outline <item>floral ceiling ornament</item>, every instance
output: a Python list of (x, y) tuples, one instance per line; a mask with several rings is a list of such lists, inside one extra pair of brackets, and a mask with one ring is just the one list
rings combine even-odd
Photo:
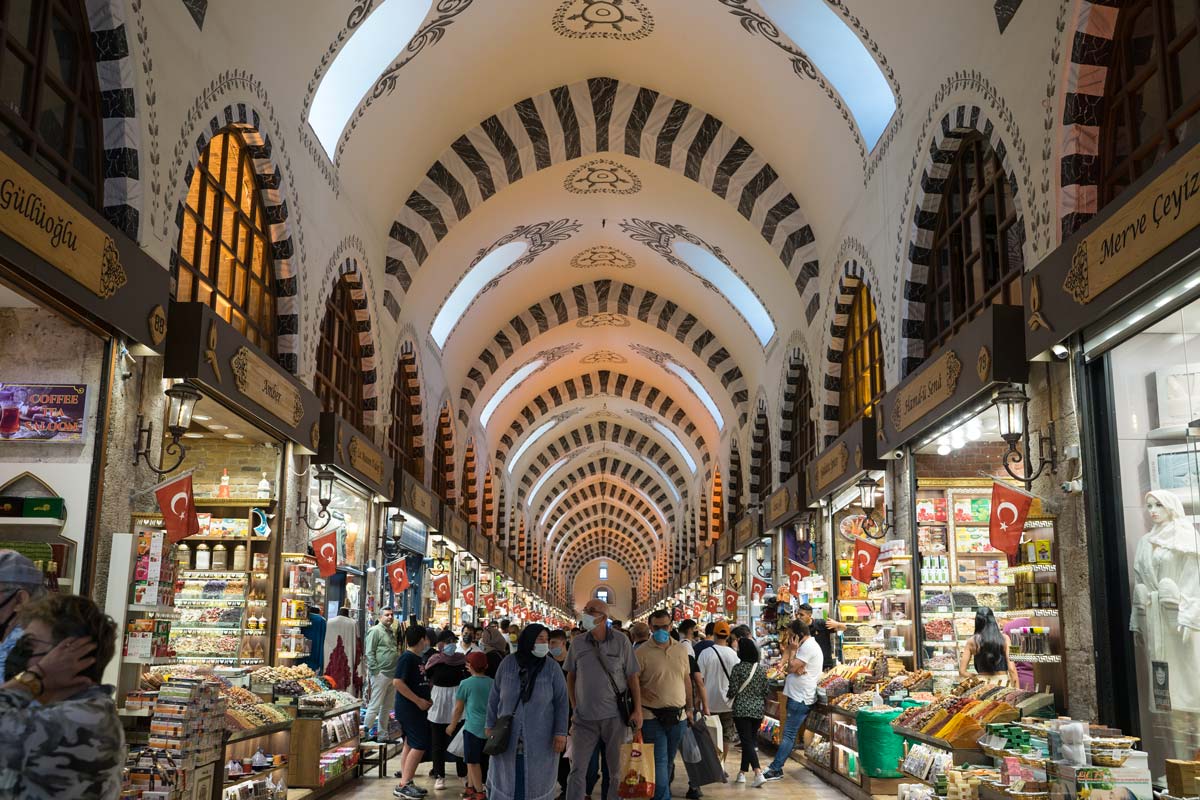
[(618, 162), (605, 158), (596, 158), (583, 163), (570, 172), (564, 181), (564, 187), (569, 193), (582, 195), (591, 194), (610, 194), (631, 195), (640, 191), (642, 184), (641, 179), (628, 168)]
[(629, 327), (630, 323), (629, 318), (623, 315), (610, 312), (601, 312), (592, 315), (580, 318), (577, 322), (577, 327), (587, 329), (606, 327)]
[(555, 12), (552, 23), (555, 32), (564, 37), (578, 39), (612, 39), (624, 41), (633, 41), (647, 37), (654, 29), (654, 18), (641, 0), (564, 0)]
[(480, 250), (467, 270), (479, 263), (488, 253), (506, 244), (523, 239), (530, 245), (521, 258), (517, 259), (506, 269), (482, 287), (476, 298), (496, 287), (503, 278), (514, 270), (530, 263), (540, 255), (555, 245), (568, 239), (582, 228), (582, 224), (577, 220), (562, 219), (546, 221), (518, 227), (489, 246)]
[(581, 359), (581, 363), (589, 365), (602, 364), (622, 364), (627, 363), (627, 359), (614, 351), (608, 350), (599, 350), (585, 356)]
[(611, 267), (623, 269), (630, 269), (636, 267), (636, 261), (631, 255), (617, 248), (605, 245), (598, 245), (583, 250), (571, 259), (570, 263), (572, 267), (582, 269), (601, 267)]

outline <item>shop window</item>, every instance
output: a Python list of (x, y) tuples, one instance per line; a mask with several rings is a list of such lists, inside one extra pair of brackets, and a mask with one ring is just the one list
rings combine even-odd
[(83, 0), (26, 0), (4, 3), (0, 23), (3, 42), (0, 57), (0, 121), (7, 130), (7, 138), (71, 188), (90, 205), (99, 209), (103, 203), (102, 138), (96, 65)]
[(465, 452), (461, 485), (461, 491), (464, 508), (471, 523), (477, 525), (479, 521), (479, 513), (475, 451), (473, 441), (469, 441)]
[(936, 220), (925, 289), (926, 308), (924, 329), (927, 354), (944, 343), (958, 328), (992, 304), (1021, 305), (1020, 280), (1024, 266), (1022, 251), (1024, 237), (1013, 200), (1012, 187), (998, 155), (981, 134), (972, 132), (963, 139), (946, 178)]
[(802, 474), (816, 453), (817, 447), (816, 425), (813, 416), (813, 396), (806, 367), (801, 363), (797, 370), (797, 380), (796, 393), (790, 410), (791, 420), (791, 455), (790, 474)]
[(870, 415), (874, 406), (884, 395), (883, 355), (880, 331), (875, 307), (865, 282), (860, 282), (855, 290), (847, 322), (843, 351), (839, 405), (839, 432), (843, 432), (856, 421)]
[(1198, 33), (1200, 5), (1178, 0), (1142, 0), (1129, 3), (1119, 14), (1114, 37), (1112, 63), (1108, 71), (1104, 98), (1105, 110), (1100, 139), (1102, 172), (1099, 203), (1102, 208), (1195, 129), (1192, 120), (1200, 108), (1200, 37)]
[(364, 380), (357, 316), (349, 278), (343, 274), (337, 281), (325, 305), (325, 314), (320, 330), (314, 391), (321, 400), (323, 409), (336, 413), (361, 430), (364, 418), (363, 387)]
[(268, 354), (275, 355), (275, 316), (274, 269), (263, 203), (256, 182), (252, 159), (241, 135), (234, 129), (227, 129), (214, 137), (202, 152), (188, 188), (177, 250), (175, 298), (181, 301), (196, 301), (211, 306), (219, 315)]
[(602, 561), (599, 566), (599, 580), (604, 581), (608, 581), (608, 566), (607, 562)]
[(423, 448), (420, 443), (419, 433), (420, 419), (419, 385), (412, 356), (401, 356), (392, 389), (391, 404), (392, 416), (388, 437), (388, 452), (395, 462), (418, 480), (423, 480), (424, 474)]
[(433, 474), (432, 489), (437, 496), (451, 505), (455, 505), (454, 479), (453, 472), (454, 467), (453, 434), (449, 405), (445, 405), (440, 412), (434, 444), (433, 459)]

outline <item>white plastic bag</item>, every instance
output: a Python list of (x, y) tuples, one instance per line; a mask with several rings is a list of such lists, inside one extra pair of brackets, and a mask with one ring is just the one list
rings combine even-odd
[(698, 763), (701, 759), (701, 752), (692, 729), (690, 725), (686, 726), (680, 742), (680, 753), (685, 763)]
[(703, 720), (711, 739), (715, 747), (718, 752), (724, 752), (723, 727), (718, 716), (714, 715), (704, 716)]
[(457, 732), (447, 748), (448, 753), (460, 759), (464, 759), (464, 734), (465, 726), (460, 726)]

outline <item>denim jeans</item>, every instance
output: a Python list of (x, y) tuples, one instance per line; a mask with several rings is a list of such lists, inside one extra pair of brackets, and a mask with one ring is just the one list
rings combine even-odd
[(812, 706), (788, 698), (786, 709), (786, 721), (780, 745), (776, 755), (768, 769), (775, 771), (782, 771), (783, 766), (789, 757), (795, 745), (797, 736)]
[(674, 762), (684, 730), (685, 722), (681, 720), (673, 725), (664, 728), (652, 714), (647, 714), (642, 727), (643, 740), (653, 745), (654, 751), (656, 789), (653, 800), (670, 800), (671, 767)]

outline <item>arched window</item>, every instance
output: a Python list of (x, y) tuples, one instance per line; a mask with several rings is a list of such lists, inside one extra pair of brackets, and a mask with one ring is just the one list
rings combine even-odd
[(445, 502), (453, 506), (456, 499), (455, 491), (453, 431), (449, 404), (443, 406), (439, 415), (433, 453), (433, 475), (432, 488), (435, 494)]
[(424, 478), (424, 455), (420, 437), (420, 406), (419, 395), (420, 389), (413, 357), (401, 355), (392, 388), (391, 401), (392, 416), (388, 436), (388, 450), (395, 463), (420, 481)]
[(461, 492), (462, 504), (470, 522), (477, 525), (479, 521), (479, 512), (477, 482), (476, 459), (473, 440), (468, 442), (464, 455), (464, 459), (461, 484)]
[(314, 391), (321, 400), (323, 409), (336, 413), (361, 430), (364, 418), (363, 387), (364, 380), (361, 357), (361, 346), (351, 284), (347, 275), (339, 277), (325, 305), (325, 313), (320, 330)]
[(89, 204), (98, 209), (103, 207), (102, 127), (100, 121), (98, 75), (83, 0), (26, 0), (3, 3), (0, 15), (0, 35), (3, 39), (0, 57), (0, 121), (7, 130), (7, 139), (60, 179)]
[(1200, 111), (1200, 5), (1176, 0), (1138, 0), (1126, 4), (1119, 14), (1114, 35), (1112, 64), (1108, 71), (1104, 98), (1105, 112), (1100, 138), (1102, 172), (1099, 203), (1102, 208), (1195, 129), (1191, 119)]
[(494, 480), (493, 474), (489, 469), (485, 476), (483, 489), (482, 512), (479, 528), (481, 534), (486, 537), (492, 537), (495, 512)]
[(723, 533), (724, 514), (723, 503), (723, 486), (719, 468), (715, 472), (712, 485), (711, 506), (711, 539), (715, 541), (721, 537)]
[(760, 410), (757, 416), (755, 430), (752, 443), (754, 464), (752, 464), (751, 487), (752, 505), (757, 505), (760, 511), (765, 511), (767, 500), (773, 489), (771, 436), (765, 410)]
[(791, 465), (790, 474), (803, 474), (817, 451), (817, 441), (816, 426), (813, 416), (813, 395), (806, 367), (802, 363), (797, 366), (797, 381), (796, 390), (791, 409)]
[(275, 314), (274, 271), (264, 207), (257, 185), (252, 161), (242, 136), (236, 129), (226, 129), (214, 137), (201, 154), (187, 192), (177, 251), (175, 299), (182, 301), (197, 301), (213, 307), (217, 314), (268, 354), (275, 356), (276, 321)]
[(854, 422), (871, 414), (873, 407), (885, 393), (881, 336), (875, 307), (865, 282), (860, 282), (855, 291), (847, 321), (843, 352), (839, 405), (839, 432), (844, 431)]
[(973, 132), (964, 138), (947, 175), (936, 219), (926, 286), (926, 315), (924, 327), (927, 354), (940, 345), (964, 323), (992, 304), (1021, 305), (1021, 277), (1024, 267), (1022, 249), (1024, 236), (1013, 201), (1012, 188), (999, 157), (981, 133)]

